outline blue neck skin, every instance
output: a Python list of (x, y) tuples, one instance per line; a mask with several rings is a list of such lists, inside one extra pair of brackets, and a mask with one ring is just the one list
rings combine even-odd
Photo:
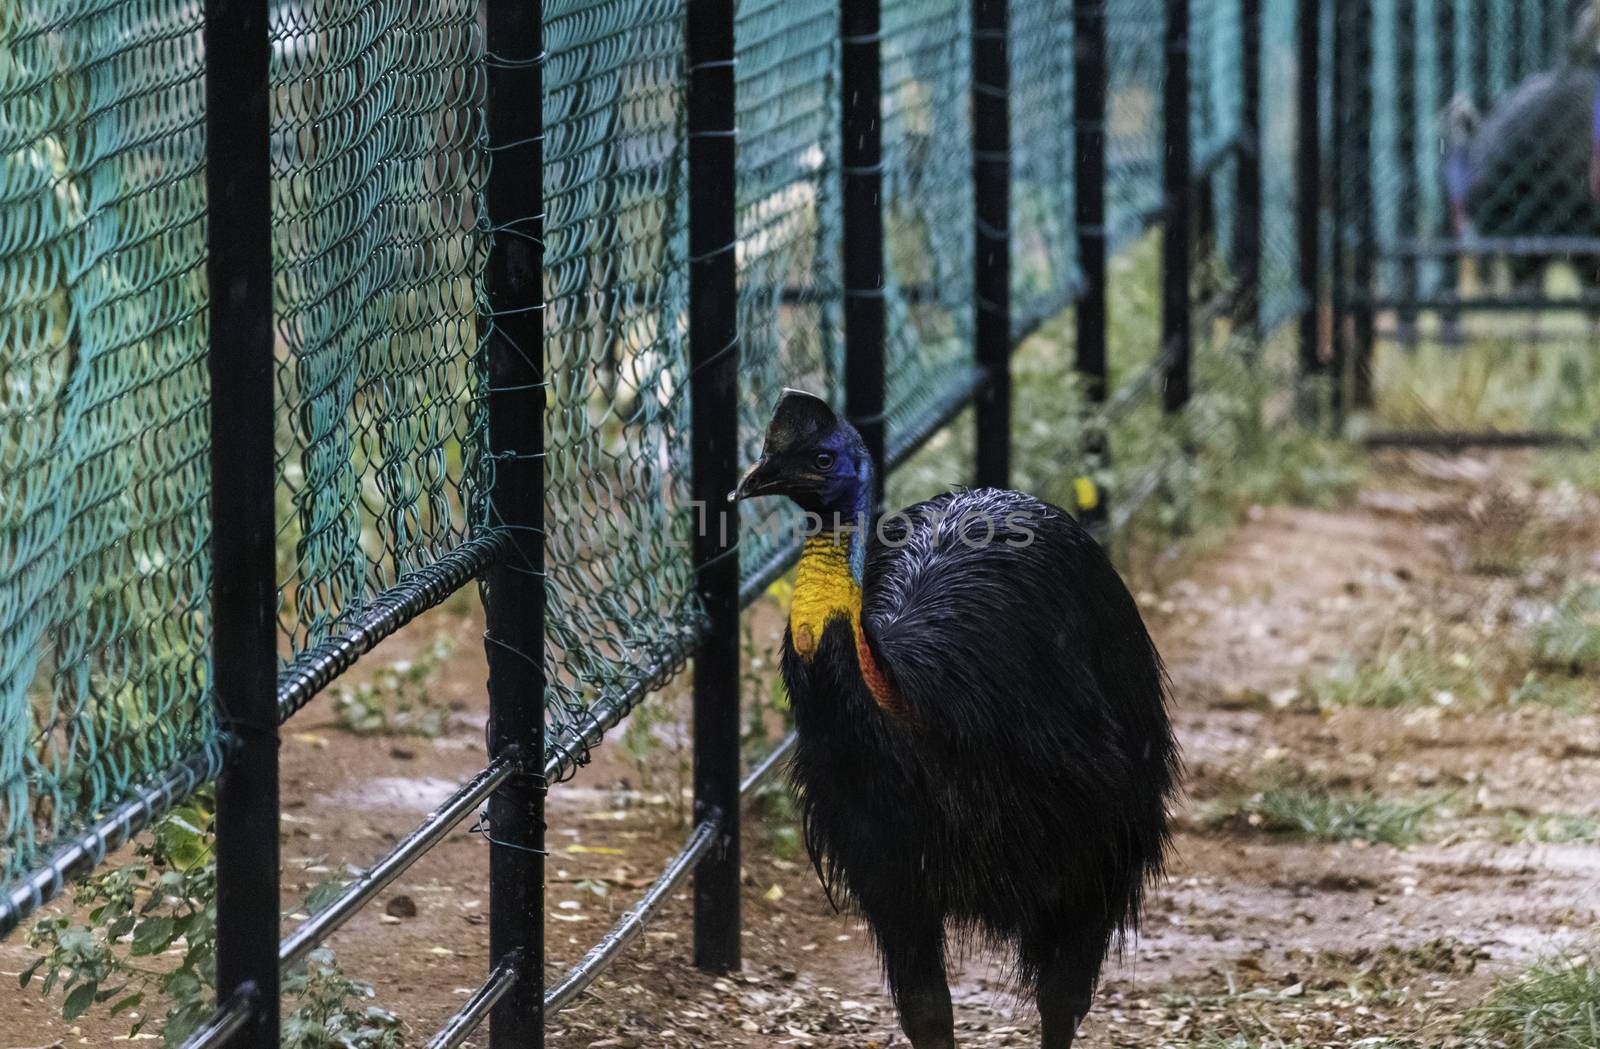
[[(863, 586), (868, 534), (873, 526), (873, 478), (870, 465), (862, 462), (857, 472), (833, 503), (833, 508), (824, 512), (821, 535), (827, 536), (832, 533), (832, 540), (846, 546), (851, 577), (858, 586)], [(835, 520), (839, 526), (835, 533)]]

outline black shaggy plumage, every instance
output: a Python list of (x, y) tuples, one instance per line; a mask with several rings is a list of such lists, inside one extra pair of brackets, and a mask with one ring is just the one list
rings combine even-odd
[[(860, 622), (871, 655), (902, 705), (885, 708), (866, 686), (851, 620), (830, 618), (810, 660), (786, 636), (782, 666), (800, 738), (791, 771), (804, 816), (805, 842), (831, 900), (857, 909), (874, 933), (906, 1031), (916, 1049), (945, 1049), (955, 1044), (945, 968), (949, 933), (1011, 946), (1018, 988), (1038, 998), (1045, 1049), (1065, 1049), (1088, 1009), (1103, 958), (1120, 936), (1137, 927), (1145, 884), (1161, 871), (1168, 840), (1167, 806), (1178, 776), (1178, 757), (1167, 715), (1162, 665), (1132, 598), (1099, 545), (1062, 509), (1021, 493), (988, 489), (941, 495), (883, 519), (866, 547)], [(807, 406), (819, 423), (773, 439), (746, 486), (776, 493), (814, 449), (849, 460), (860, 440), (848, 426)], [(817, 510), (816, 478), (798, 477), (796, 500)]]

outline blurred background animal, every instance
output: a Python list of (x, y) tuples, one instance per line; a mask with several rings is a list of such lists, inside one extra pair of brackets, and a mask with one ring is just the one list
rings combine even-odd
[[(1447, 112), (1443, 161), (1446, 186), (1460, 236), (1471, 238), (1600, 238), (1600, 138), (1596, 99), (1600, 97), (1600, 69), (1596, 68), (1596, 48), (1600, 41), (1600, 22), (1593, 5), (1586, 5), (1574, 27), (1566, 65), (1533, 75), (1495, 103), (1478, 128), (1470, 128), (1476, 116), (1469, 100), (1457, 99)], [(1504, 255), (1512, 292), (1539, 295), (1547, 269), (1556, 261), (1570, 262), (1584, 291), (1600, 291), (1600, 256), (1539, 251), (1534, 247)]]

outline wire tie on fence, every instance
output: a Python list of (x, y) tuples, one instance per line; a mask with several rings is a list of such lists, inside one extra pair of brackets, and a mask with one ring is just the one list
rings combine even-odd
[(1004, 151), (982, 150), (974, 150), (973, 155), (976, 160), (989, 164), (1002, 165), (1009, 165), (1012, 159), (1012, 152), (1008, 150)]
[(983, 81), (974, 81), (972, 85), (974, 93), (988, 97), (1004, 99), (1008, 98), (1010, 93), (1008, 88)]
[(854, 34), (842, 35), (838, 38), (843, 46), (854, 46), (878, 43), (883, 39), (883, 31), (880, 27), (878, 31), (868, 34)]
[(524, 392), (537, 389), (546, 389), (550, 386), (547, 380), (534, 383), (507, 385), (497, 385), (489, 387), (486, 392), (490, 394)]
[(737, 128), (731, 129), (707, 129), (697, 130), (689, 132), (687, 137), (691, 139), (698, 138), (737, 138)]
[(1007, 238), (1010, 234), (1009, 225), (997, 226), (987, 222), (981, 218), (974, 218), (975, 231), (981, 236), (987, 239), (998, 240)]
[(737, 64), (737, 58), (731, 57), (722, 59), (709, 60), (692, 64), (687, 69), (687, 73), (693, 73), (703, 69), (718, 68), (734, 68)]
[(491, 153), (510, 150), (545, 141), (546, 135), (543, 131), (522, 139), (495, 145), (487, 145), (482, 148)]
[(1009, 37), (1008, 30), (992, 28), (972, 29), (971, 36), (973, 40), (986, 41), (1007, 41)]
[(496, 838), (492, 833), (493, 829), (486, 810), (480, 810), (477, 820), (469, 829), (469, 833), (481, 835), (489, 844), (514, 849), (543, 857), (548, 855), (547, 850), (520, 844)]
[(888, 167), (886, 162), (881, 160), (877, 163), (870, 165), (841, 165), (840, 170), (842, 174), (849, 176), (876, 175), (883, 175)]
[(493, 311), (493, 316), (512, 316), (529, 313), (542, 312), (546, 310), (548, 304), (544, 302), (540, 302), (529, 306), (506, 309), (497, 309)]
[(886, 293), (884, 288), (880, 286), (872, 289), (845, 287), (842, 294), (847, 298), (870, 299), (883, 299)]
[[(712, 354), (690, 371), (691, 376), (695, 374), (717, 362), (740, 345), (741, 339), (736, 332), (733, 339), (727, 344)], [(686, 383), (682, 388), (687, 389)]]
[(706, 261), (735, 249), (737, 241), (731, 241), (708, 252), (688, 255), (685, 260), (690, 264), (694, 264)]
[(484, 640), (506, 651), (516, 655), (532, 665), (539, 666), (541, 661), (509, 643), (499, 639), (486, 630), (483, 634)]
[[(523, 239), (541, 247), (547, 247), (547, 242), (543, 235), (518, 229), (515, 223), (509, 223), (498, 226), (487, 227), (484, 232), (493, 237), (508, 235)], [(543, 215), (538, 216), (530, 216), (516, 222), (529, 222), (543, 220)]]
[(522, 59), (507, 59), (492, 53), (486, 53), (484, 57), (484, 65), (489, 68), (510, 69), (527, 68), (543, 64), (548, 59), (548, 52), (542, 49), (538, 54), (530, 58)]
[(873, 426), (887, 421), (890, 413), (886, 410), (865, 416), (850, 416), (848, 421), (857, 427), (866, 426)]

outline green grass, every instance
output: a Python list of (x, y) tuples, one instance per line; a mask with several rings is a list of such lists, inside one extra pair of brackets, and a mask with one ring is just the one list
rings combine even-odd
[(1503, 1049), (1593, 1049), (1600, 1044), (1600, 970), (1588, 955), (1560, 951), (1543, 958), (1519, 974), (1501, 980), (1487, 998), (1464, 1017), (1461, 1033), (1474, 1045), (1499, 1047)]
[(1463, 345), (1450, 346), (1426, 339), (1413, 349), (1393, 344), (1380, 344), (1374, 360), (1379, 422), (1386, 427), (1442, 429), (1514, 429), (1559, 428), (1589, 432), (1600, 417), (1600, 346), (1581, 317), (1551, 315), (1538, 322), (1548, 339), (1531, 345), (1521, 335), (1530, 317), (1476, 318), (1468, 325), (1478, 333)]
[(1377, 653), (1363, 660), (1347, 656), (1330, 670), (1309, 676), (1302, 686), (1323, 707), (1360, 707), (1386, 709), (1409, 709), (1427, 705), (1481, 707), (1494, 700), (1493, 674), (1467, 651), (1450, 651), (1433, 632), (1409, 633), (1380, 647)]
[(1600, 450), (1582, 450), (1560, 449), (1541, 453), (1534, 459), (1531, 476), (1535, 482), (1547, 485), (1569, 484), (1581, 491), (1592, 494), (1600, 494)]
[(1588, 844), (1600, 842), (1600, 816), (1581, 813), (1536, 813), (1506, 812), (1501, 815), (1501, 839), (1508, 844)]
[(1544, 706), (1568, 713), (1588, 713), (1600, 708), (1600, 700), (1591, 684), (1583, 679), (1566, 675), (1554, 676), (1531, 669), (1519, 684), (1508, 693), (1507, 700), (1512, 706), (1529, 704)]
[(1263, 784), (1256, 790), (1240, 789), (1213, 802), (1201, 815), (1208, 826), (1242, 832), (1257, 832), (1280, 837), (1329, 842), (1362, 842), (1403, 846), (1420, 840), (1429, 811), (1439, 802), (1436, 798), (1393, 800), (1365, 792), (1335, 791), (1306, 777), (1278, 771), (1268, 773)]
[(1549, 618), (1537, 626), (1533, 639), (1533, 659), (1539, 666), (1576, 675), (1591, 675), (1600, 672), (1600, 585), (1589, 584), (1572, 589), (1558, 602)]

